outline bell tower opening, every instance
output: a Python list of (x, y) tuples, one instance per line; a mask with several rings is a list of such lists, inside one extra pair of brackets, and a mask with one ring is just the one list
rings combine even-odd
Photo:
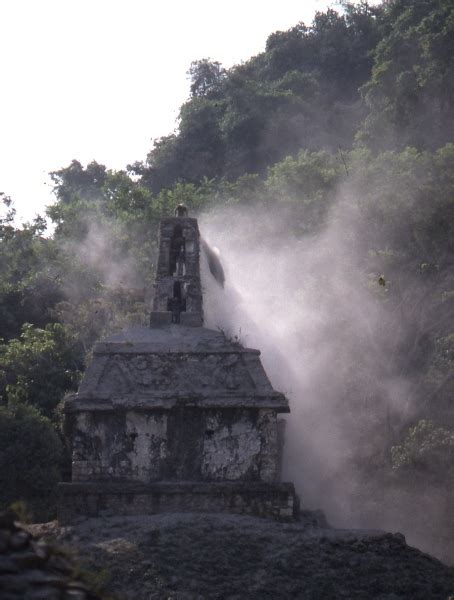
[(170, 243), (169, 270), (169, 275), (174, 276), (184, 276), (186, 271), (185, 259), (186, 257), (186, 242), (181, 225), (177, 224), (174, 228)]
[(167, 306), (167, 310), (171, 312), (171, 323), (180, 323), (180, 312), (186, 312), (186, 286), (179, 281), (175, 281), (173, 284), (173, 296), (168, 299)]

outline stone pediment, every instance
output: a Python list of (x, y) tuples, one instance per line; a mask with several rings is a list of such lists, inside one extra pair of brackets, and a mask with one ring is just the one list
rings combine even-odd
[(132, 391), (139, 393), (185, 390), (187, 393), (202, 390), (213, 392), (221, 391), (251, 390), (257, 388), (241, 354), (231, 353), (195, 355), (190, 353), (168, 353), (164, 354), (146, 353), (136, 353), (98, 354), (96, 358), (102, 370), (92, 393), (108, 394), (115, 395), (128, 393)]
[(91, 405), (97, 402), (105, 408), (116, 406), (170, 408), (179, 403), (201, 406), (237, 406), (272, 407), (287, 412), (287, 401), (283, 395), (274, 391), (260, 361), (260, 352), (229, 341), (222, 333), (203, 328), (186, 328), (180, 325), (152, 329), (138, 328), (124, 331), (107, 338), (95, 346), (92, 359), (78, 393), (68, 402), (67, 409)]

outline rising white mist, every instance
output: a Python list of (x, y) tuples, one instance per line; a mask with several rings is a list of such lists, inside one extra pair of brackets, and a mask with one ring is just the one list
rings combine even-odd
[(86, 220), (86, 234), (83, 242), (63, 242), (65, 252), (75, 258), (82, 264), (96, 272), (103, 284), (109, 287), (121, 286), (127, 288), (138, 287), (137, 263), (134, 259), (118, 249), (118, 238), (121, 238), (121, 232), (115, 231), (113, 222), (99, 223)]
[(201, 230), (208, 241), (219, 248), (226, 275), (225, 291), (206, 282), (205, 314), (208, 326), (221, 328), (230, 336), (239, 336), (243, 344), (261, 349), (265, 368), (276, 388), (284, 392), (290, 398), (292, 414), (288, 420), (285, 468), (285, 476), (295, 481), (306, 505), (324, 508), (332, 516), (338, 512), (332, 504), (337, 502), (332, 493), (333, 481), (351, 453), (352, 437), (357, 435), (346, 426), (338, 400), (343, 391), (338, 387), (344, 384), (346, 355), (350, 364), (358, 337), (372, 338), (379, 319), (375, 306), (367, 300), (344, 235), (340, 235), (340, 223), (335, 219), (317, 236), (299, 240), (286, 233), (291, 230), (287, 215), (278, 210), (265, 213), (228, 208), (201, 218)]
[[(374, 473), (389, 457), (389, 447), (395, 442), (393, 424), (410, 416), (408, 399), (413, 383), (395, 372), (393, 349), (398, 345), (400, 332), (396, 316), (379, 297), (385, 292), (378, 283), (379, 273), (373, 273), (365, 280), (361, 259), (368, 250), (359, 246), (367, 236), (354, 198), (344, 190), (322, 229), (316, 234), (298, 239), (292, 235), (292, 217), (278, 201), (274, 209), (265, 209), (228, 206), (203, 215), (200, 219), (200, 230), (208, 243), (218, 248), (226, 276), (225, 289), (221, 287), (203, 270), (205, 326), (222, 329), (230, 337), (238, 336), (243, 345), (260, 349), (264, 366), (275, 388), (285, 393), (290, 401), (291, 413), (287, 419), (284, 465), (284, 480), (294, 481), (305, 508), (323, 509), (332, 525), (347, 527), (378, 527), (403, 531), (412, 542), (431, 551), (435, 549), (427, 542), (424, 527), (419, 529), (408, 515), (409, 503), (416, 499), (398, 495), (386, 506), (381, 503), (384, 493), (374, 481)], [(435, 513), (439, 498), (427, 497), (427, 507)]]
[[(412, 415), (412, 398), (415, 382), (401, 375), (395, 361), (405, 331), (399, 312), (390, 307), (385, 288), (379, 285), (380, 270), (365, 270), (364, 258), (369, 253), (368, 223), (364, 222), (354, 190), (341, 190), (324, 226), (312, 235), (294, 236), (294, 214), (290, 204), (276, 201), (275, 207), (224, 205), (202, 215), (198, 220), (202, 235), (211, 246), (218, 248), (226, 277), (225, 288), (221, 287), (209, 273), (207, 264), (202, 264), (205, 327), (223, 330), (227, 336), (239, 339), (243, 345), (260, 349), (264, 366), (274, 387), (289, 398), (291, 410), (287, 420), (283, 479), (295, 483), (304, 508), (323, 509), (332, 525), (344, 527), (377, 527), (405, 533), (409, 542), (444, 558), (445, 541), (434, 543), (434, 536), (440, 537), (446, 522), (445, 499), (434, 487), (417, 494), (391, 486), (386, 489), (376, 475), (389, 458), (389, 447), (400, 440), (395, 424), (408, 422)], [(66, 252), (97, 272), (105, 286), (135, 287), (139, 278), (137, 264), (117, 248), (118, 233), (111, 224), (88, 223), (85, 242), (66, 246)], [(430, 523), (421, 524), (414, 515), (423, 513)], [(82, 281), (74, 298), (76, 303), (85, 285)]]

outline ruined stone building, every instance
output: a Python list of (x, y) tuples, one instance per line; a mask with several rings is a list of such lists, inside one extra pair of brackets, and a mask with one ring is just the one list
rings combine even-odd
[(77, 393), (65, 402), (65, 419), (72, 446), (72, 481), (60, 484), (59, 520), (66, 523), (78, 516), (106, 514), (149, 514), (157, 512), (207, 511), (252, 514), (292, 519), (298, 507), (293, 484), (279, 482), (282, 443), (280, 441), (278, 415), (289, 411), (287, 398), (272, 388), (259, 358), (260, 352), (227, 339), (223, 333), (203, 328), (203, 297), (200, 273), (202, 246), (196, 219), (181, 216), (161, 220), (159, 235), (159, 254), (150, 327), (135, 328), (112, 335), (95, 345), (91, 363)]

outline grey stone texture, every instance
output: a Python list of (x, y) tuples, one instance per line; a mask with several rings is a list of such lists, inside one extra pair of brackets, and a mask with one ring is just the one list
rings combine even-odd
[(269, 484), (258, 482), (226, 482), (214, 483), (192, 482), (174, 482), (162, 481), (146, 485), (142, 484), (96, 483), (73, 483), (61, 484), (61, 493), (63, 500), (59, 514), (59, 524), (72, 524), (81, 515), (88, 517), (132, 516), (141, 514), (176, 513), (221, 513), (244, 514), (271, 518), (281, 521), (291, 521), (298, 517), (299, 505), (292, 484)]
[(101, 517), (77, 520), (73, 525), (60, 527), (54, 522), (33, 526), (34, 531), (57, 543), (61, 543), (80, 556), (84, 567), (94, 572), (105, 572), (104, 593), (124, 600), (238, 600), (242, 599), (259, 600), (449, 600), (454, 593), (454, 569), (406, 544), (402, 535), (373, 530), (338, 530), (329, 528), (321, 514), (304, 512), (298, 521), (281, 522), (244, 515), (225, 514), (163, 513), (153, 515)]
[(172, 322), (172, 316), (179, 312), (177, 322), (190, 326), (202, 326), (202, 295), (200, 275), (200, 236), (196, 219), (187, 217), (161, 219), (159, 230), (159, 249), (153, 305), (153, 310), (150, 321), (151, 326)]
[[(260, 361), (260, 352), (227, 339), (223, 333), (202, 327), (202, 297), (199, 266), (200, 243), (197, 220), (185, 217), (164, 219), (161, 223), (159, 238), (160, 248), (150, 328), (134, 328), (112, 335), (95, 345), (92, 359), (78, 392), (67, 399), (65, 406), (66, 431), (72, 441), (72, 483), (62, 485), (59, 518), (65, 521), (79, 513), (94, 515), (93, 511), (112, 510), (119, 514), (136, 514), (161, 510), (203, 510), (240, 512), (287, 518), (295, 513), (297, 501), (292, 484), (279, 484), (282, 443), (278, 414), (289, 412), (287, 398), (273, 389)], [(177, 493), (174, 487), (155, 487), (159, 483), (192, 483)], [(251, 493), (247, 494), (245, 486), (250, 483)], [(239, 484), (239, 496), (232, 486)], [(198, 484), (198, 494), (192, 484)], [(289, 492), (293, 497), (289, 506)]]

